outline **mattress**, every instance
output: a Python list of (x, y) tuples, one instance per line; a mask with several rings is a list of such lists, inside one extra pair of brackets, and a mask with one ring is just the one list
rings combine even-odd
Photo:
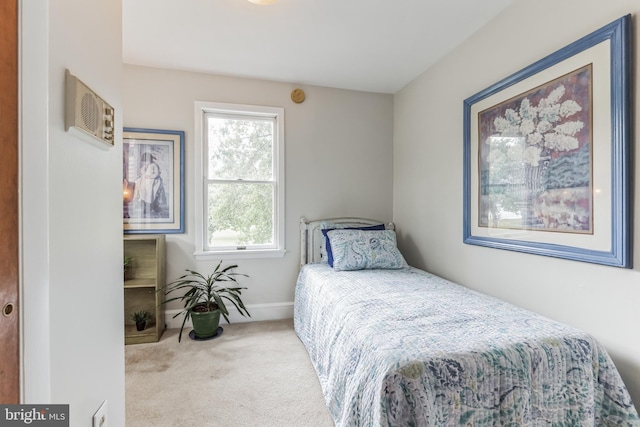
[(640, 426), (638, 415), (618, 372), (604, 348), (589, 334), (495, 298), (474, 291), (418, 269), (335, 271), (325, 263), (306, 264), (301, 268), (296, 287), (294, 310), (294, 324), (296, 332), (306, 348), (319, 379), (327, 406), (337, 426)]

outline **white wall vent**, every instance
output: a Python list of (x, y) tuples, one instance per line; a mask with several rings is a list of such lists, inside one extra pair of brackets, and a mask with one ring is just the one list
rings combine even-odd
[(90, 136), (89, 142), (99, 141), (102, 143), (101, 147), (112, 147), (114, 144), (114, 108), (105, 101), (75, 76), (66, 70), (65, 84), (66, 88), (65, 107), (65, 129), (68, 131), (79, 130), (79, 136)]

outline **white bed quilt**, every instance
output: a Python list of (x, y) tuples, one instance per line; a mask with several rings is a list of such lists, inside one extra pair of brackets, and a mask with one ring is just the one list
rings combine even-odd
[(584, 332), (413, 268), (401, 270), (370, 270), (338, 272), (325, 264), (304, 265), (297, 281), (294, 311), (295, 330), (306, 348), (318, 375), (328, 408), (338, 426), (640, 426), (639, 418), (628, 393), (610, 357), (596, 340)]

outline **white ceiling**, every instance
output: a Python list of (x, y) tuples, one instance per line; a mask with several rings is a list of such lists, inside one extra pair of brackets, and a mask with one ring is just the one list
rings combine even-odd
[(123, 0), (123, 62), (129, 64), (202, 72), (382, 93), (395, 93), (474, 33), (514, 0), (282, 0), (270, 6), (257, 6), (245, 0)]

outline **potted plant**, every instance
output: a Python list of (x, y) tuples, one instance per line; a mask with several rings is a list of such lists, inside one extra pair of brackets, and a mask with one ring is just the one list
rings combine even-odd
[(132, 318), (136, 324), (136, 329), (137, 331), (141, 331), (145, 329), (146, 327), (146, 322), (151, 319), (151, 315), (148, 311), (144, 310), (139, 311), (135, 312), (131, 315)]
[(199, 339), (210, 338), (217, 334), (221, 313), (227, 323), (230, 323), (228, 318), (229, 312), (224, 301), (232, 303), (241, 315), (251, 317), (241, 298), (242, 290), (248, 288), (236, 286), (227, 287), (218, 284), (222, 282), (232, 282), (233, 285), (238, 284), (237, 276), (249, 277), (245, 274), (233, 272), (237, 265), (222, 266), (221, 260), (213, 271), (207, 275), (187, 269), (187, 273), (163, 288), (166, 295), (176, 292), (183, 291), (183, 295), (167, 299), (163, 303), (179, 300), (183, 302), (183, 309), (172, 317), (184, 316), (179, 335), (179, 343), (187, 320), (191, 319), (195, 336)]
[(127, 274), (129, 269), (132, 264), (133, 258), (131, 257), (124, 256), (123, 261), (124, 276), (124, 280), (127, 280), (128, 275)]

